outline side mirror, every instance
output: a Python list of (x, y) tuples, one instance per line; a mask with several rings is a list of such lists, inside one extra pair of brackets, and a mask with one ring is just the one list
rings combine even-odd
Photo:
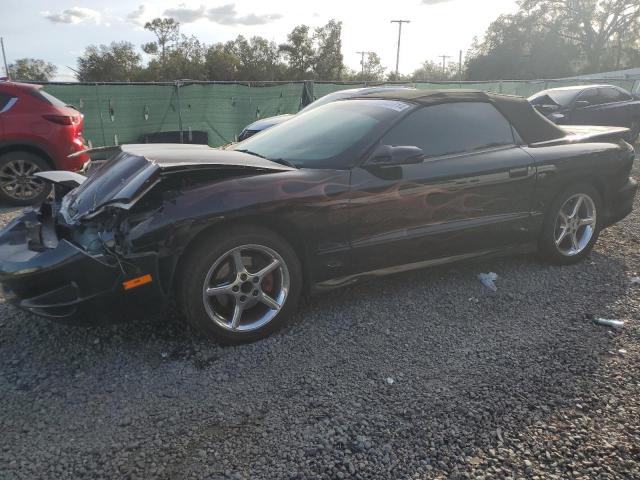
[(421, 148), (414, 146), (399, 146), (379, 145), (372, 154), (367, 163), (368, 165), (387, 166), (422, 163), (424, 157), (424, 153)]
[(591, 102), (590, 102), (586, 100), (578, 100), (577, 102), (576, 100), (574, 107), (577, 108), (583, 108), (591, 106)]

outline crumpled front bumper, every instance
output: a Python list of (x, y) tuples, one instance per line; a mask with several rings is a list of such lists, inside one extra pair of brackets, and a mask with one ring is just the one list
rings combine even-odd
[[(52, 220), (44, 218), (36, 211), (28, 211), (11, 222), (0, 232), (0, 282), (5, 300), (17, 306), (40, 316), (62, 319), (78, 319), (81, 315), (92, 321), (97, 314), (113, 308), (124, 297), (128, 296), (121, 283), (143, 270), (134, 264), (128, 261), (129, 272), (123, 271), (122, 265), (110, 254), (90, 254), (66, 239), (58, 237)], [(137, 290), (149, 293), (153, 286), (144, 286)], [(143, 260), (142, 264), (146, 267), (155, 263)]]

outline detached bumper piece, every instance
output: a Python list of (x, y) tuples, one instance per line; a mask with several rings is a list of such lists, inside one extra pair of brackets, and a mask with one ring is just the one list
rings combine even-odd
[[(52, 221), (40, 221), (37, 211), (29, 211), (9, 224), (0, 234), (0, 281), (4, 295), (7, 301), (23, 309), (38, 315), (56, 319), (76, 319), (85, 315), (87, 319), (95, 320), (96, 314), (116, 306), (124, 292), (123, 281), (140, 274), (135, 265), (129, 264), (131, 275), (123, 273), (122, 266), (115, 257), (108, 254), (91, 255), (65, 239), (59, 239)], [(135, 290), (152, 289), (148, 285)], [(152, 264), (148, 258), (142, 263)]]

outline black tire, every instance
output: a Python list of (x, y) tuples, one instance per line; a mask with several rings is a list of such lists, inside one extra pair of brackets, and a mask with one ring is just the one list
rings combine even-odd
[[(242, 226), (234, 226), (226, 229), (222, 227), (222, 232), (207, 235), (188, 248), (180, 263), (177, 278), (177, 298), (179, 306), (189, 323), (210, 338), (226, 344), (234, 344), (251, 342), (265, 337), (283, 326), (291, 316), (296, 311), (302, 290), (303, 278), (300, 262), (294, 250), (283, 238), (271, 231), (260, 227)], [(220, 326), (216, 309), (228, 308), (228, 316), (233, 317), (231, 305), (240, 305), (242, 290), (238, 293), (229, 292), (218, 296), (205, 297), (205, 282), (208, 287), (215, 286), (208, 276), (213, 268), (218, 262), (220, 270), (228, 269), (231, 280), (224, 280), (224, 284), (242, 281), (233, 264), (233, 255), (229, 256), (230, 252), (242, 246), (261, 248), (270, 252), (265, 255), (265, 264), (277, 258), (281, 265), (273, 273), (267, 274), (256, 283), (251, 283), (255, 278), (251, 277), (238, 284), (241, 289), (248, 285), (249, 290), (246, 294), (247, 301), (258, 302), (246, 309), (241, 316), (258, 317), (264, 309), (264, 319), (275, 311), (275, 316), (255, 329), (242, 331), (231, 329), (232, 318), (226, 327)], [(279, 286), (281, 295), (284, 278), (288, 278), (288, 288), (279, 310), (269, 307), (252, 297), (258, 289), (261, 293), (255, 298), (262, 298), (262, 294), (265, 289), (263, 282), (267, 280), (267, 275), (272, 275), (271, 283)], [(248, 248), (244, 251), (251, 262), (263, 252)], [(247, 272), (256, 273), (253, 268), (247, 268)], [(274, 254), (271, 260), (267, 258), (269, 254)], [(250, 325), (240, 326), (248, 329)], [(253, 252), (254, 257), (248, 254)]]
[[(21, 171), (26, 172), (34, 173), (38, 171), (46, 171), (52, 169), (44, 159), (37, 155), (29, 152), (21, 151), (15, 151), (0, 155), (0, 202), (7, 203), (17, 206), (23, 206), (35, 204), (40, 202), (49, 194), (51, 187), (41, 180), (29, 175), (24, 176), (20, 175)], [(39, 185), (39, 189), (33, 186), (34, 185)], [(12, 179), (16, 179), (16, 183), (12, 182)], [(28, 192), (32, 192), (33, 194), (26, 195)]]
[[(585, 258), (590, 253), (598, 238), (601, 229), (603, 217), (603, 204), (601, 196), (597, 189), (589, 184), (576, 184), (568, 188), (559, 195), (550, 206), (546, 214), (541, 234), (538, 243), (539, 254), (546, 260), (557, 265), (570, 265), (578, 262)], [(559, 247), (556, 243), (556, 233), (559, 239), (563, 228), (558, 228), (560, 209), (571, 199), (581, 195), (591, 198), (595, 212), (595, 220), (590, 238), (577, 253), (569, 254), (562, 249), (571, 239), (564, 239)], [(578, 228), (578, 236), (585, 231)]]

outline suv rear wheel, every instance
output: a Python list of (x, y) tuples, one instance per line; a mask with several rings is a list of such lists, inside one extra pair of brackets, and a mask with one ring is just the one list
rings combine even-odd
[(37, 172), (51, 170), (48, 164), (41, 157), (29, 152), (18, 151), (0, 155), (0, 201), (6, 202), (12, 205), (21, 206), (30, 205), (40, 201), (49, 193), (49, 186), (43, 181), (32, 175)]

